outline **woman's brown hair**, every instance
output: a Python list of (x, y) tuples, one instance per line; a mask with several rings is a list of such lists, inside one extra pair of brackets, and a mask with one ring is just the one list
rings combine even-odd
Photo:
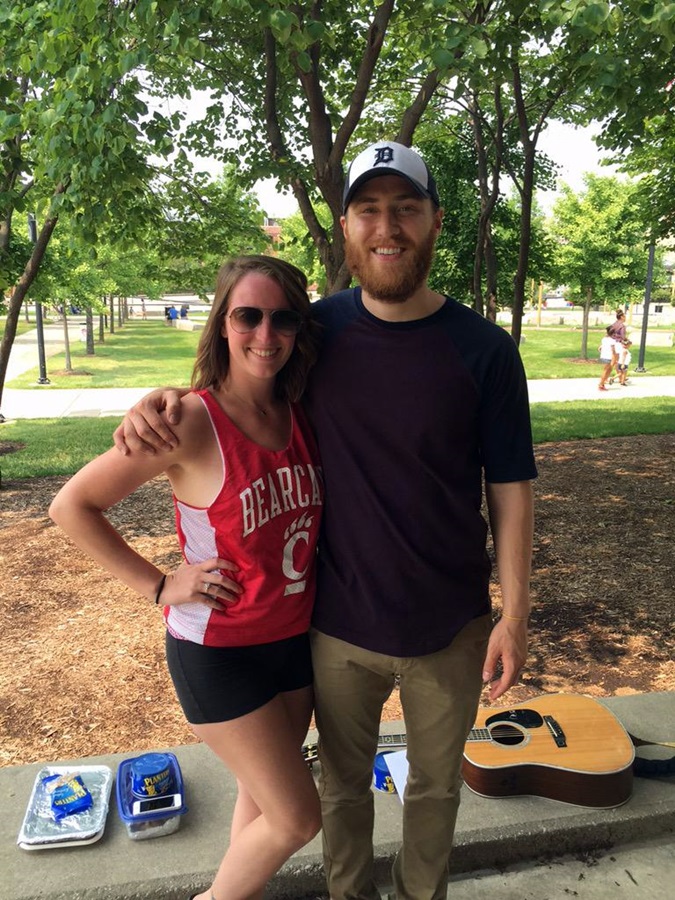
[(234, 258), (223, 265), (218, 274), (214, 299), (211, 311), (199, 343), (191, 381), (193, 389), (218, 388), (224, 381), (229, 370), (229, 349), (227, 340), (223, 338), (221, 332), (228, 310), (230, 295), (237, 283), (246, 275), (252, 273), (261, 274), (276, 281), (282, 289), (291, 309), (298, 311), (303, 317), (303, 323), (295, 339), (294, 349), (287, 363), (277, 375), (275, 386), (277, 396), (297, 403), (304, 390), (308, 373), (316, 360), (318, 347), (318, 326), (311, 317), (311, 306), (307, 291), (307, 279), (303, 272), (291, 264), (275, 257), (260, 255), (248, 255)]

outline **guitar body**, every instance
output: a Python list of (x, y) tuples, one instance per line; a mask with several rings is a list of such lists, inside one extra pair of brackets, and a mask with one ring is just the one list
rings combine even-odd
[(619, 806), (628, 800), (632, 791), (634, 749), (631, 739), (619, 721), (606, 707), (588, 696), (562, 695), (544, 695), (507, 709), (481, 708), (465, 746), (462, 774), (468, 787), (476, 793), (491, 798), (521, 795), (534, 795), (585, 807), (608, 808)]

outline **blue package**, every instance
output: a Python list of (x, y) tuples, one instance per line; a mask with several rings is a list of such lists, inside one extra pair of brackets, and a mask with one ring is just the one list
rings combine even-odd
[(51, 806), (55, 819), (59, 821), (67, 816), (88, 810), (93, 805), (93, 799), (79, 774), (70, 774), (60, 775), (58, 773), (41, 779), (46, 792), (51, 798)]

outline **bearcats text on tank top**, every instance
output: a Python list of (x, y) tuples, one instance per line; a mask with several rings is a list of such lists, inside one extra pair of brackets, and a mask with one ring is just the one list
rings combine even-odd
[(211, 646), (242, 646), (267, 643), (298, 635), (308, 630), (315, 593), (315, 558), (323, 500), (323, 480), (315, 442), (302, 410), (291, 404), (292, 425), (290, 443), (279, 452), (258, 445), (239, 430), (207, 389), (197, 391), (209, 414), (223, 461), (222, 488), (209, 508), (194, 507), (174, 497), (177, 533), (185, 561), (192, 564), (216, 557), (234, 562), (240, 570), (229, 575), (245, 588), (238, 601), (221, 612), (198, 602), (165, 607), (166, 626), (175, 637)]

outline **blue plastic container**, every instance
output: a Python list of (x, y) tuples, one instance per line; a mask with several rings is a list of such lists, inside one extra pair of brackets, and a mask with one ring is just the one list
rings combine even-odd
[(169, 768), (169, 779), (166, 783), (170, 786), (170, 791), (157, 795), (140, 797), (134, 791), (134, 778), (139, 769), (138, 762), (142, 757), (132, 758), (122, 761), (118, 769), (116, 783), (116, 795), (119, 814), (127, 829), (127, 833), (132, 840), (143, 840), (167, 835), (179, 830), (181, 816), (188, 811), (184, 801), (184, 789), (182, 775), (178, 762), (174, 754), (162, 754)]
[(132, 784), (132, 792), (138, 799), (144, 799), (173, 792), (172, 761), (169, 754), (163, 753), (148, 753), (131, 760), (130, 765)]
[(390, 773), (385, 757), (393, 751), (386, 751), (377, 754), (375, 758), (373, 772), (373, 785), (377, 790), (388, 793), (397, 793), (395, 785)]

